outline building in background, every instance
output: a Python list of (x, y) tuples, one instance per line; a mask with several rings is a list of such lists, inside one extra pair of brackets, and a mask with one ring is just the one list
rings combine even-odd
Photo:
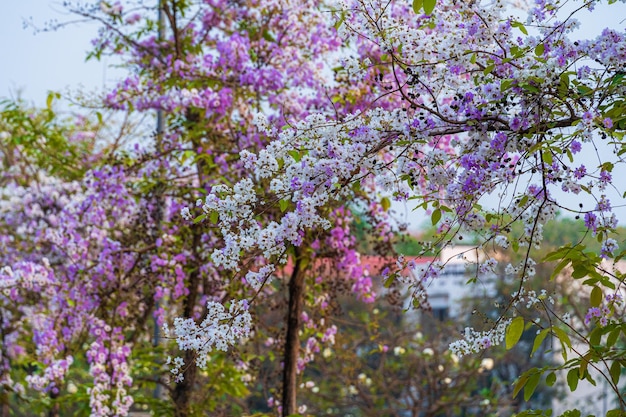
[(476, 277), (476, 271), (470, 271), (474, 266), (478, 267), (478, 262), (482, 261), (474, 248), (467, 246), (454, 246), (456, 247), (443, 249), (439, 258), (445, 265), (440, 277), (427, 284), (428, 299), (432, 308), (432, 315), (441, 321), (459, 318), (462, 313), (463, 307), (469, 301), (477, 299), (493, 299), (497, 293), (497, 277), (495, 273), (485, 274), (478, 274), (476, 282), (469, 282), (472, 277)]

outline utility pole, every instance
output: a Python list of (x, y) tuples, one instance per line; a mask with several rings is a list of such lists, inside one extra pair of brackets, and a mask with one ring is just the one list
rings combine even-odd
[[(156, 116), (156, 151), (159, 156), (162, 152), (162, 148), (164, 129), (164, 117), (162, 109), (158, 109)], [(158, 5), (158, 34), (157, 38), (159, 43), (163, 41), (165, 32), (165, 23), (162, 2), (167, 0), (159, 0)], [(154, 321), (153, 340), (153, 347), (158, 347), (160, 340), (160, 329), (156, 317)], [(157, 382), (154, 390), (153, 397), (156, 399), (160, 399), (162, 394), (162, 388), (160, 382)], [(159, 300), (155, 304), (155, 311), (159, 309)], [(160, 206), (157, 210), (161, 210)], [(159, 228), (157, 227), (157, 232)]]

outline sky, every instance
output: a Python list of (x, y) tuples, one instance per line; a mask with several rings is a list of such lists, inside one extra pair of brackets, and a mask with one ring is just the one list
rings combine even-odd
[[(19, 1), (7, 1), (0, 14), (0, 83), (0, 97), (15, 96), (20, 93), (27, 101), (42, 105), (49, 90), (62, 91), (67, 88), (77, 89), (83, 87), (89, 90), (101, 90), (106, 86), (112, 84), (122, 72), (109, 68), (109, 62), (85, 61), (90, 42), (95, 36), (97, 27), (88, 23), (70, 25), (53, 32), (42, 32), (35, 34), (32, 27), (24, 28), (24, 20), (31, 21), (39, 28), (45, 27), (45, 23), (53, 19), (63, 22), (74, 18), (65, 11), (60, 0), (21, 0)], [(584, 38), (599, 34), (603, 27), (624, 28), (626, 16), (626, 4), (618, 2), (615, 6), (599, 5), (593, 14), (585, 11), (581, 15), (582, 26), (573, 36)]]
[(63, 22), (74, 19), (64, 9), (60, 1), (40, 0), (22, 0), (18, 1), (7, 1), (0, 15), (0, 97), (15, 97), (19, 95), (30, 103), (44, 105), (48, 90), (62, 92), (69, 87), (76, 89), (86, 88), (91, 91), (101, 91), (104, 85), (113, 83), (115, 75), (120, 72), (108, 68), (108, 62), (85, 61), (90, 42), (95, 36), (97, 29), (96, 25), (82, 24), (70, 25), (52, 32), (42, 32), (36, 33), (33, 27), (24, 28), (24, 20), (31, 21), (40, 28), (53, 19)]
[[(85, 61), (90, 42), (95, 36), (97, 28), (94, 24), (72, 24), (53, 32), (35, 32), (33, 27), (24, 27), (24, 21), (32, 21), (35, 26), (42, 28), (49, 21), (53, 19), (63, 22), (73, 20), (73, 17), (66, 12), (61, 1), (41, 0), (22, 0), (18, 1), (7, 1), (0, 16), (0, 98), (20, 96), (33, 105), (44, 106), (48, 90), (64, 92), (68, 89), (93, 92), (103, 91), (114, 85), (116, 79), (121, 77), (123, 71), (110, 68), (110, 62)], [(626, 24), (626, 3), (618, 2), (614, 6), (598, 5), (593, 13), (584, 11), (578, 15), (582, 26), (570, 37), (582, 39), (594, 37), (600, 33), (604, 27), (619, 28), (623, 31)], [(407, 205), (394, 205), (402, 217), (414, 227), (424, 221), (424, 215), (413, 211), (410, 201)], [(619, 192), (613, 192), (612, 201), (614, 205), (620, 201), (624, 201)], [(618, 217), (626, 220), (626, 207), (617, 209)], [(577, 197), (564, 195), (570, 205), (577, 205)], [(566, 5), (563, 17), (580, 1)], [(625, 178), (626, 168), (621, 172), (617, 172), (614, 178)], [(591, 165), (598, 164), (591, 158), (587, 163)], [(587, 202), (586, 207), (593, 203)]]

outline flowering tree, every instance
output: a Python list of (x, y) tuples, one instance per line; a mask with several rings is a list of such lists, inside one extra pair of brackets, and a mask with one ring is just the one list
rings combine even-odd
[[(357, 191), (397, 199), (430, 210), (433, 224), (439, 225), (439, 242), (445, 245), (464, 232), (476, 233), (481, 239), (477, 249), (489, 251), (492, 246), (509, 247), (523, 254), (521, 262), (507, 265), (506, 273), (517, 277), (518, 288), (506, 302), (501, 315), (492, 328), (481, 332), (469, 328), (450, 348), (459, 355), (476, 353), (497, 344), (515, 345), (527, 325), (538, 330), (533, 352), (550, 333), (561, 342), (564, 365), (532, 369), (520, 377), (514, 390), (529, 399), (543, 375), (553, 384), (555, 368), (567, 370), (570, 387), (574, 390), (579, 379), (592, 379), (588, 370), (596, 369), (612, 388), (621, 410), (625, 405), (618, 386), (625, 353), (615, 346), (623, 326), (623, 275), (604, 260), (619, 261), (623, 256), (611, 234), (618, 223), (608, 196), (614, 185), (611, 174), (621, 161), (623, 136), (626, 126), (624, 92), (625, 33), (608, 28), (593, 40), (570, 40), (567, 35), (576, 27), (575, 13), (594, 7), (595, 2), (587, 2), (563, 20), (559, 19), (560, 2), (538, 2), (532, 6), (526, 22), (504, 15), (505, 5), (497, 1), (487, 5), (476, 2), (415, 2), (411, 5), (400, 2), (353, 1), (338, 5), (338, 36), (364, 53), (354, 65), (345, 67), (345, 76), (373, 79), (380, 96), (364, 109), (340, 116), (318, 112), (281, 131), (272, 130), (271, 123), (261, 125), (277, 138), (256, 155), (241, 154), (254, 167), (257, 179), (271, 179), (272, 193), (281, 193), (285, 209), (281, 222), (258, 224), (259, 201), (268, 202), (267, 197), (240, 193), (244, 183), (216, 188), (208, 196), (202, 210), (221, 220), (225, 246), (213, 259), (227, 266), (239, 265), (249, 251), (264, 250), (268, 259), (289, 245), (302, 246), (298, 231), (333, 227), (323, 208), (332, 201), (350, 201)], [(571, 276), (591, 292), (586, 324), (597, 323), (582, 333), (552, 307), (556, 301), (530, 285), (538, 261), (558, 261), (551, 278), (571, 266)], [(599, 252), (590, 251), (580, 242), (569, 243), (541, 259), (532, 259), (530, 250), (541, 246), (543, 226), (553, 218), (558, 209), (583, 216), (588, 232), (602, 244)], [(445, 263), (436, 262), (415, 272), (416, 279), (409, 283), (416, 304), (424, 297), (423, 288), (438, 277)], [(592, 206), (569, 205), (556, 196), (564, 194), (587, 195)], [(548, 314), (546, 321), (525, 321), (526, 309), (543, 308)], [(582, 161), (587, 149), (608, 149), (617, 157), (596, 153), (593, 163)], [(498, 262), (492, 257), (476, 265), (477, 273), (493, 270)], [(571, 345), (572, 333), (584, 340), (588, 350), (582, 352)], [(247, 205), (234, 214), (227, 202), (243, 198)], [(398, 258), (399, 269), (415, 267)], [(268, 269), (281, 262), (279, 257), (267, 264)], [(488, 204), (488, 196), (496, 196), (496, 204)], [(390, 271), (389, 282), (400, 277)]]
[[(248, 378), (246, 362), (228, 365), (226, 383), (203, 393), (202, 384), (208, 380), (198, 368), (211, 369), (216, 350), (226, 350), (242, 337), (271, 338), (258, 326), (253, 334), (249, 307), (272, 299), (285, 312), (287, 324), (272, 334), (284, 347), (281, 398), (276, 404), (287, 415), (296, 411), (296, 376), (313, 356), (316, 344), (331, 342), (334, 327), (324, 319), (327, 302), (336, 291), (352, 291), (366, 301), (374, 296), (369, 278), (360, 266), (355, 241), (350, 235), (351, 210), (340, 203), (327, 205), (326, 214), (338, 224), (328, 233), (298, 233), (298, 241), (307, 243), (306, 251), (270, 247), (246, 258), (246, 273), (231, 270), (234, 264), (224, 265), (216, 249), (221, 247), (220, 219), (202, 215), (187, 223), (178, 215), (184, 204), (219, 187), (253, 175), (249, 162), (238, 154), (259, 150), (268, 141), (267, 134), (253, 123), (261, 114), (276, 127), (286, 126), (322, 108), (340, 115), (373, 99), (365, 83), (338, 82), (329, 85), (328, 65), (339, 65), (342, 45), (323, 4), (300, 2), (276, 4), (216, 2), (196, 5), (178, 1), (163, 1), (158, 9), (162, 17), (155, 20), (157, 8), (138, 3), (81, 5), (67, 4), (73, 13), (102, 25), (92, 56), (121, 55), (131, 74), (103, 99), (101, 107), (128, 114), (159, 111), (159, 128), (155, 134), (121, 146), (117, 138), (128, 136), (125, 130), (115, 137), (87, 129), (78, 136), (118, 145), (111, 149), (102, 146), (71, 153), (82, 157), (87, 165), (70, 178), (45, 169), (46, 154), (41, 152), (32, 177), (7, 176), (3, 212), (14, 213), (3, 218), (3, 238), (11, 248), (2, 260), (4, 336), (3, 389), (24, 396), (24, 385), (44, 393), (52, 416), (61, 413), (59, 397), (67, 394), (73, 361), (87, 361), (90, 370), (89, 407), (93, 415), (125, 415), (147, 386), (165, 386), (173, 405), (166, 411), (182, 417), (203, 410), (212, 395), (244, 395), (245, 388), (225, 390), (231, 378)], [(158, 326), (174, 323), (173, 331), (165, 330), (165, 341), (174, 340), (183, 353), (167, 370), (159, 347), (159, 333), (153, 339), (153, 319)], [(30, 137), (45, 144), (55, 138), (54, 154), (70, 149), (73, 138), (64, 131), (40, 130), (26, 123)], [(293, 259), (284, 286), (265, 285), (272, 271), (262, 265), (271, 256)], [(8, 119), (4, 134), (25, 167), (34, 163), (28, 147), (19, 139), (22, 127)], [(304, 305), (316, 311), (317, 322), (309, 321), (308, 353), (301, 352), (299, 336)], [(377, 228), (385, 228), (386, 213), (362, 194), (363, 215), (378, 219)], [(22, 382), (12, 368), (26, 358), (36, 358), (37, 365)], [(271, 223), (286, 207), (269, 205), (260, 218)], [(330, 267), (344, 272), (339, 277), (320, 280), (320, 271)], [(328, 98), (348, 93), (350, 102), (340, 107)], [(237, 189), (247, 196), (256, 193), (251, 180)], [(233, 210), (245, 209), (245, 198), (227, 202)], [(331, 264), (313, 260), (323, 255)], [(288, 297), (275, 301), (284, 289)], [(270, 186), (261, 182), (258, 193)], [(305, 293), (306, 281), (315, 284)], [(22, 120), (33, 118), (24, 111)], [(73, 167), (67, 160), (64, 169)]]
[[(394, 223), (390, 221), (391, 199), (427, 210), (440, 234), (423, 250), (433, 252), (468, 233), (478, 235), (476, 277), (497, 267), (492, 248), (509, 246), (522, 260), (504, 267), (519, 285), (490, 329), (468, 329), (449, 348), (461, 357), (504, 342), (510, 349), (528, 326), (539, 331), (533, 351), (551, 334), (561, 342), (564, 364), (532, 369), (521, 376), (514, 389), (529, 399), (543, 375), (553, 383), (555, 368), (566, 369), (571, 388), (594, 367), (612, 388), (621, 409), (625, 406), (618, 384), (626, 353), (615, 346), (623, 329), (623, 276), (605, 262), (624, 257), (611, 233), (618, 223), (611, 204), (612, 172), (620, 166), (624, 131), (626, 39), (623, 31), (607, 29), (595, 40), (570, 40), (576, 13), (595, 5), (589, 1), (560, 21), (560, 1), (537, 1), (525, 22), (508, 16), (504, 2), (402, 1), (285, 2), (209, 0), (197, 3), (178, 0), (162, 0), (158, 5), (139, 2), (67, 5), (72, 12), (101, 26), (91, 57), (113, 54), (122, 60), (130, 72), (102, 101), (102, 107), (125, 113), (159, 112), (158, 131), (124, 147), (93, 146), (93, 139), (117, 144), (117, 137), (100, 133), (97, 122), (75, 128), (38, 130), (37, 118), (7, 116), (2, 154), (34, 169), (31, 176), (3, 175), (2, 268), (0, 379), (4, 391), (22, 395), (22, 382), (46, 394), (51, 415), (60, 415), (59, 396), (69, 392), (67, 377), (74, 362), (87, 362), (90, 376), (88, 399), (91, 415), (124, 416), (146, 387), (164, 386), (173, 405), (163, 412), (185, 417), (209, 405), (200, 388), (208, 385), (201, 368), (249, 379), (246, 360), (220, 368), (213, 360), (246, 337), (252, 344), (277, 340), (283, 354), (278, 409), (284, 416), (298, 412), (296, 392), (298, 373), (333, 336), (331, 301), (337, 292), (350, 291), (366, 302), (376, 297), (369, 273), (361, 263), (352, 225), (355, 212), (367, 218), (382, 250), (390, 246)], [(587, 327), (581, 330), (556, 312), (550, 297), (531, 285), (537, 261), (557, 261), (552, 277), (569, 270), (590, 292)], [(543, 227), (560, 210), (583, 215), (588, 233), (601, 241), (600, 251), (591, 251), (579, 241), (565, 245), (540, 260), (531, 256), (531, 249), (541, 246)], [(421, 267), (401, 256), (382, 271), (387, 287), (407, 288), (415, 307), (427, 306), (427, 289), (445, 267), (445, 258)], [(153, 322), (174, 325), (166, 335), (183, 351), (165, 371), (158, 334), (153, 335)], [(250, 315), (271, 305), (281, 312), (282, 326), (266, 329)], [(65, 159), (54, 163), (16, 137), (41, 145), (49, 142)], [(35, 358), (36, 366), (24, 381), (16, 381), (15, 364), (27, 357)], [(569, 206), (560, 197), (564, 194), (587, 195), (592, 206)], [(590, 149), (614, 149), (615, 156), (584, 160)], [(547, 314), (539, 322), (526, 320), (527, 310), (541, 308)], [(587, 344), (584, 353), (572, 346), (573, 333)], [(205, 395), (229, 393), (220, 385)], [(19, 136), (25, 125), (33, 134)]]

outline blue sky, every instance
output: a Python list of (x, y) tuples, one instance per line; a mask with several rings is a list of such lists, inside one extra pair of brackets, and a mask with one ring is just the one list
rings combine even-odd
[(73, 18), (65, 12), (60, 1), (39, 0), (8, 1), (0, 14), (0, 54), (2, 58), (0, 66), (0, 97), (16, 96), (19, 91), (27, 101), (40, 105), (44, 103), (48, 90), (63, 91), (67, 86), (77, 90), (81, 85), (90, 90), (101, 90), (105, 82), (111, 83), (116, 72), (107, 68), (107, 62), (85, 62), (85, 58), (90, 45), (90, 41), (95, 35), (97, 26), (87, 24), (71, 25), (53, 32), (43, 32), (35, 34), (32, 27), (24, 28), (23, 21), (30, 18), (37, 26), (42, 27), (50, 20), (67, 21)]

